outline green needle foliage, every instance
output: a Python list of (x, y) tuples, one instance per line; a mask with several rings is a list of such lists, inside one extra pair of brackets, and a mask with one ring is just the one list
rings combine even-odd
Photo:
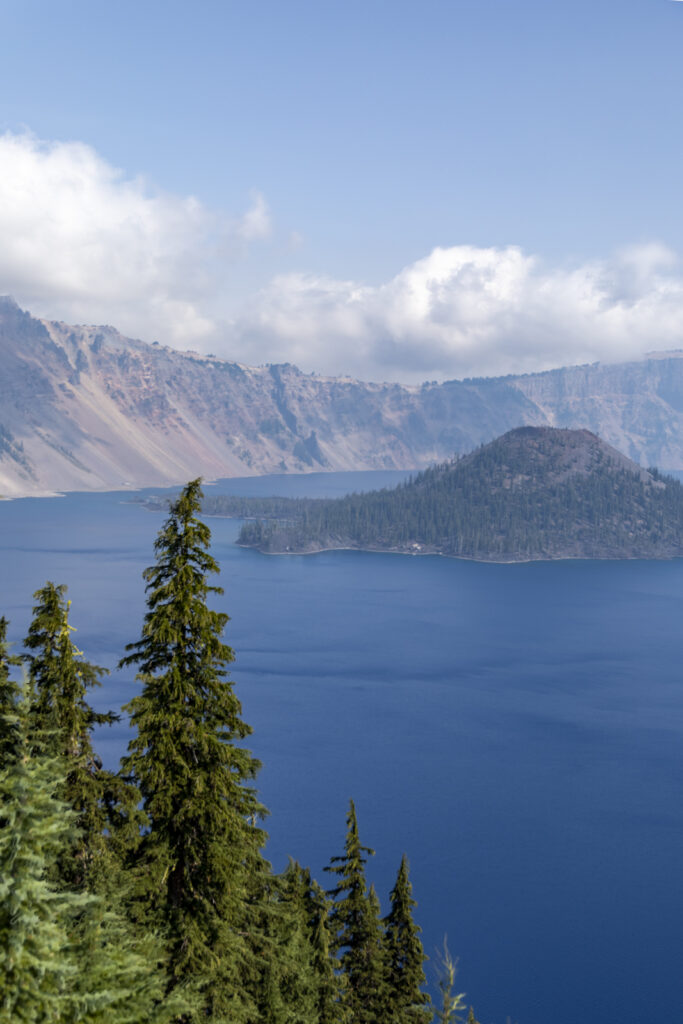
[(101, 685), (100, 679), (108, 670), (87, 662), (72, 640), (74, 629), (69, 623), (70, 602), (66, 598), (66, 587), (49, 582), (34, 594), (33, 619), (23, 646), (33, 653), (23, 656), (28, 665), (33, 688), (31, 711), (34, 727), (43, 730), (48, 737), (48, 746), (54, 754), (79, 763), (88, 771), (97, 766), (91, 742), (91, 732), (94, 725), (115, 722), (118, 717), (112, 713), (98, 714), (88, 704), (85, 697), (87, 689)]
[(329, 922), (330, 902), (321, 886), (311, 878), (309, 869), (301, 869), (304, 886), (304, 900), (310, 932), (313, 955), (312, 961), (316, 979), (317, 998), (316, 1003), (318, 1024), (338, 1024), (338, 1006), (341, 990), (340, 979), (335, 972), (334, 967), (335, 962), (331, 952), (331, 936)]
[(166, 1024), (187, 1007), (182, 993), (172, 1001), (164, 998), (164, 975), (160, 966), (162, 950), (152, 933), (137, 943), (130, 939), (127, 923), (98, 896), (56, 888), (48, 881), (52, 863), (63, 858), (73, 846), (77, 815), (56, 794), (65, 787), (66, 775), (64, 760), (46, 755), (30, 734), (30, 715), (26, 698), (19, 695), (10, 714), (18, 737), (15, 757), (0, 775), (0, 805), (3, 811), (0, 832), (0, 1024)]
[(291, 863), (281, 876), (271, 877), (272, 892), (268, 922), (268, 944), (262, 949), (267, 965), (264, 973), (259, 1010), (259, 1020), (273, 1024), (320, 1024), (317, 1012), (318, 985), (306, 903), (307, 885), (305, 874), (297, 864)]
[(62, 776), (60, 763), (54, 759), (29, 756), (25, 702), (18, 702), (10, 716), (20, 736), (15, 755), (0, 776), (0, 802), (3, 826), (0, 830), (0, 1024), (27, 1024), (66, 1020), (72, 1005), (67, 992), (77, 971), (70, 953), (69, 929), (88, 897), (55, 892), (46, 879), (47, 867), (62, 853), (73, 834), (73, 812), (55, 796), (56, 782)]
[(150, 913), (164, 928), (168, 939), (170, 987), (184, 980), (202, 978), (205, 986), (204, 1020), (248, 1021), (254, 1013), (254, 992), (246, 989), (263, 971), (254, 961), (250, 932), (255, 902), (260, 901), (266, 864), (260, 853), (266, 834), (256, 823), (266, 814), (251, 784), (261, 764), (239, 744), (252, 730), (241, 718), (241, 704), (226, 676), (234, 651), (221, 640), (229, 616), (209, 608), (206, 599), (223, 591), (207, 582), (207, 577), (218, 572), (218, 565), (208, 552), (211, 530), (197, 519), (202, 493), (198, 479), (187, 485), (173, 505), (155, 543), (156, 563), (145, 571), (148, 609), (139, 642), (129, 645), (121, 665), (138, 664), (142, 693), (127, 704), (135, 734), (123, 767), (139, 786), (150, 829), (143, 840), (146, 894)]
[(344, 855), (331, 858), (331, 863), (325, 870), (338, 876), (338, 884), (327, 894), (335, 901), (329, 918), (332, 935), (332, 948), (338, 955), (344, 986), (341, 1002), (351, 1024), (374, 1024), (383, 1019), (386, 993), (384, 957), (379, 916), (379, 903), (373, 889), (368, 893), (365, 877), (365, 866), (368, 856), (374, 855), (374, 850), (361, 845), (354, 802), (350, 801)]
[(4, 615), (0, 619), (0, 771), (17, 755), (17, 745), (19, 740), (18, 727), (15, 715), (16, 704), (19, 693), (19, 686), (12, 680), (11, 673), (12, 667), (21, 664), (21, 659), (17, 656), (10, 655), (8, 642), (6, 638), (8, 622)]
[(163, 946), (154, 932), (132, 937), (129, 924), (121, 914), (106, 907), (104, 899), (97, 897), (91, 899), (85, 911), (79, 917), (72, 941), (72, 952), (78, 968), (69, 985), (72, 1002), (72, 1014), (58, 1024), (166, 1024), (177, 1019), (192, 1007), (191, 992), (178, 989), (167, 995), (165, 991), (166, 980), (163, 962)]
[(28, 664), (31, 687), (30, 716), (32, 733), (47, 753), (64, 759), (67, 769), (66, 781), (59, 795), (77, 812), (78, 839), (73, 850), (68, 851), (56, 864), (56, 876), (66, 887), (106, 888), (111, 880), (114, 863), (113, 851), (118, 837), (115, 825), (135, 816), (136, 793), (110, 772), (103, 770), (101, 762), (93, 748), (92, 733), (95, 725), (110, 724), (119, 719), (113, 712), (96, 713), (86, 699), (87, 690), (100, 684), (100, 678), (108, 671), (85, 660), (73, 641), (74, 628), (69, 623), (70, 602), (66, 598), (66, 586), (48, 583), (33, 595), (37, 603), (24, 645), (31, 652), (23, 657)]
[(429, 997), (421, 990), (426, 982), (423, 966), (426, 959), (420, 938), (420, 929), (413, 921), (412, 912), (417, 903), (413, 900), (407, 858), (403, 855), (395, 885), (391, 893), (391, 909), (384, 921), (389, 994), (387, 1008), (387, 1017), (395, 1024), (427, 1024), (433, 1018)]

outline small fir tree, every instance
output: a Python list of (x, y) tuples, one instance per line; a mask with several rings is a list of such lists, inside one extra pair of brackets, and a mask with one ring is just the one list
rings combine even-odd
[(227, 666), (235, 657), (221, 637), (229, 616), (209, 608), (207, 600), (223, 590), (206, 582), (219, 568), (209, 551), (210, 529), (197, 518), (202, 495), (199, 479), (187, 485), (174, 503), (155, 543), (156, 563), (145, 571), (148, 608), (139, 641), (130, 645), (121, 665), (138, 664), (143, 691), (127, 705), (135, 732), (123, 769), (138, 783), (149, 825), (142, 852), (145, 868), (146, 904), (154, 919), (164, 927), (168, 942), (170, 987), (190, 978), (203, 978), (205, 1001), (202, 1019), (248, 1021), (255, 1012), (254, 980), (263, 973), (254, 960), (251, 933), (267, 867), (260, 853), (266, 835), (257, 823), (266, 813), (251, 784), (261, 764), (240, 743), (252, 732), (241, 716), (241, 705), (227, 677)]
[(373, 883), (368, 893), (370, 936), (367, 955), (367, 971), (370, 981), (369, 988), (374, 994), (369, 998), (370, 1006), (376, 1021), (386, 1021), (386, 1009), (389, 996), (387, 961), (380, 901)]
[(66, 599), (66, 586), (47, 582), (34, 596), (33, 618), (23, 646), (31, 653), (25, 655), (33, 688), (31, 703), (32, 728), (36, 731), (43, 731), (47, 738), (48, 748), (53, 755), (64, 757), (68, 763), (79, 763), (88, 773), (99, 766), (92, 747), (91, 734), (94, 725), (115, 722), (118, 716), (110, 712), (102, 714), (95, 712), (86, 700), (86, 690), (101, 685), (100, 679), (108, 670), (87, 662), (73, 642), (74, 627), (69, 624), (70, 601)]
[(365, 877), (365, 864), (374, 851), (362, 845), (360, 841), (354, 802), (350, 801), (344, 855), (331, 858), (331, 863), (325, 870), (338, 876), (338, 884), (327, 893), (334, 901), (329, 918), (333, 949), (338, 955), (339, 964), (343, 977), (342, 1009), (352, 1024), (375, 1024), (382, 1019), (386, 994), (385, 983), (385, 968), (379, 916), (379, 903), (373, 889), (368, 893)]
[(395, 884), (391, 894), (391, 911), (384, 920), (388, 987), (387, 1017), (396, 1024), (427, 1024), (432, 1018), (429, 996), (421, 990), (426, 982), (423, 966), (426, 959), (420, 938), (420, 928), (413, 922), (412, 912), (417, 903), (413, 900), (407, 858), (403, 855)]
[(30, 721), (33, 735), (49, 754), (63, 758), (67, 768), (66, 780), (60, 795), (77, 813), (78, 838), (75, 848), (67, 853), (55, 867), (54, 878), (68, 887), (107, 888), (115, 871), (114, 849), (124, 820), (135, 819), (138, 796), (113, 774), (103, 769), (101, 761), (93, 748), (92, 733), (95, 726), (117, 722), (118, 716), (111, 712), (96, 713), (86, 699), (87, 690), (100, 684), (100, 678), (108, 671), (85, 660), (73, 641), (74, 628), (69, 623), (70, 602), (66, 598), (66, 587), (49, 582), (33, 595), (37, 602), (24, 644), (29, 652), (23, 659), (28, 663), (31, 686)]

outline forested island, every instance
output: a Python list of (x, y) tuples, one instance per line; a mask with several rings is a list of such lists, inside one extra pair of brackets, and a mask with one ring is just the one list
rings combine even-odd
[(94, 712), (87, 694), (107, 673), (75, 646), (65, 585), (48, 581), (34, 596), (33, 619), (19, 654), (7, 642), (8, 621), (0, 616), (0, 1024), (415, 1024), (477, 1022), (455, 987), (455, 965), (445, 946), (436, 1003), (426, 991), (423, 953), (406, 857), (400, 861), (386, 914), (364, 871), (372, 850), (362, 844), (354, 804), (350, 802), (343, 845), (330, 860), (325, 886), (293, 860), (282, 874), (275, 873), (264, 855), (266, 811), (254, 786), (260, 764), (243, 743), (251, 733), (227, 670), (234, 653), (222, 638), (228, 616), (211, 608), (211, 598), (222, 591), (209, 581), (219, 569), (209, 550), (210, 530), (197, 516), (202, 492), (196, 480), (173, 502), (155, 545), (156, 560), (145, 572), (147, 608), (139, 639), (128, 644), (120, 665), (137, 665), (140, 691), (122, 710), (130, 716), (131, 738), (119, 771), (107, 770), (96, 752), (94, 729), (118, 720), (116, 712)]
[(237, 543), (269, 553), (304, 553), (340, 548), (425, 554), (432, 553), (479, 560), (510, 562), (541, 559), (586, 558), (669, 558), (683, 555), (683, 485), (653, 469), (643, 469), (589, 431), (522, 426), (467, 455), (427, 469), (394, 488), (330, 499), (242, 498), (218, 496), (205, 499), (205, 513), (246, 518)]

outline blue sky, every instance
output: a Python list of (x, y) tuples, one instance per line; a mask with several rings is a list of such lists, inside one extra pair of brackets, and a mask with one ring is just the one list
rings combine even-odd
[(255, 363), (289, 358), (310, 370), (412, 380), (525, 370), (577, 361), (629, 358), (649, 349), (683, 347), (683, 226), (680, 208), (682, 174), (683, 3), (667, 0), (553, 3), (530, 0), (284, 2), (113, 3), (3, 0), (0, 45), (0, 215), (0, 287), (38, 314), (80, 321), (112, 322), (128, 333)]

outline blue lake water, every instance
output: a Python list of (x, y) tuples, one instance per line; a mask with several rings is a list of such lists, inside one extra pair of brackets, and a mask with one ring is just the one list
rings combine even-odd
[[(270, 812), (268, 856), (279, 869), (291, 853), (325, 882), (321, 867), (342, 850), (348, 798), (355, 798), (363, 841), (378, 851), (368, 868), (385, 905), (402, 853), (407, 850), (426, 950), (432, 956), (447, 932), (450, 951), (459, 957), (459, 982), (483, 1023), (556, 1024), (639, 1024), (683, 1019), (683, 847), (683, 562), (576, 562), (488, 565), (437, 558), (343, 552), (277, 558), (235, 548), (237, 522), (212, 518), (213, 552), (221, 563), (225, 595), (219, 605), (231, 614), (227, 637), (236, 652), (233, 674), (246, 719), (254, 728), (251, 747), (264, 762), (258, 785)], [(10, 634), (18, 641), (29, 623), (33, 592), (48, 579), (68, 583), (77, 642), (90, 659), (113, 668), (127, 642), (138, 638), (145, 605), (141, 570), (152, 561), (152, 544), (163, 517), (130, 503), (127, 494), (78, 494), (0, 503), (1, 612), (12, 620)], [(215, 490), (249, 494), (333, 494), (396, 482), (399, 474), (337, 474), (220, 482)], [(131, 672), (115, 672), (93, 696), (98, 707), (118, 707), (135, 692)], [(99, 735), (98, 749), (113, 766), (128, 742), (124, 724)]]

